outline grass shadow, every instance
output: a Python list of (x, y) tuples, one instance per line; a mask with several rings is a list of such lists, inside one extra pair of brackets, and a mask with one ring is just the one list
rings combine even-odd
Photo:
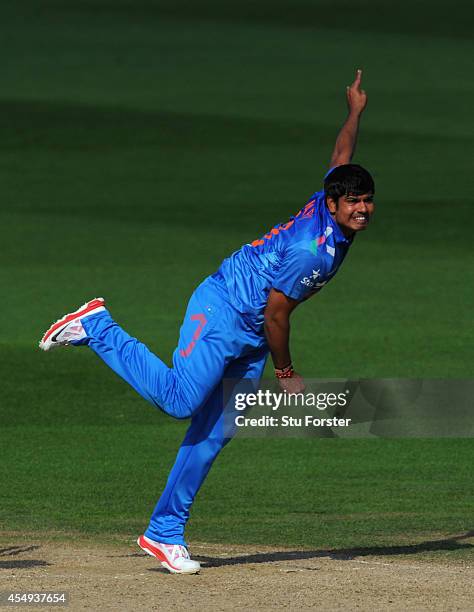
[(233, 565), (241, 565), (287, 561), (292, 561), (322, 558), (328, 558), (336, 560), (351, 560), (363, 556), (386, 556), (409, 555), (440, 551), (452, 551), (470, 549), (474, 550), (474, 544), (462, 542), (464, 540), (474, 537), (474, 530), (461, 535), (437, 540), (432, 540), (410, 545), (350, 548), (336, 550), (280, 551), (269, 553), (259, 553), (226, 558), (225, 559), (200, 555), (192, 557), (201, 562), (205, 568)]
[(0, 548), (0, 557), (5, 556), (15, 556), (27, 552), (41, 548), (39, 545), (31, 545), (29, 546), (13, 546), (2, 548)]
[[(11, 559), (9, 560), (0, 560), (0, 569), (30, 569), (36, 567), (50, 566), (51, 564), (47, 561), (35, 559)], [(0, 548), (0, 557), (12, 557), (39, 549), (42, 546), (36, 545), (31, 545), (27, 546), (12, 546)]]

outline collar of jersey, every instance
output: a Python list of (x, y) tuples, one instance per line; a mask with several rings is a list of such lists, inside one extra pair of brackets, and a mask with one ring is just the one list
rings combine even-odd
[(324, 201), (325, 214), (327, 222), (333, 229), (334, 238), (335, 242), (340, 242), (350, 244), (353, 238), (347, 238), (343, 233), (340, 227), (337, 223), (332, 217), (327, 208), (327, 207)]

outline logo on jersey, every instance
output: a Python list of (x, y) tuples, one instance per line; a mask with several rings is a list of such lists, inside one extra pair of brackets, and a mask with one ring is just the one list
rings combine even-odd
[(320, 269), (316, 270), (313, 270), (311, 276), (304, 277), (300, 282), (307, 287), (311, 289), (319, 289), (325, 285), (328, 281), (318, 282), (317, 283), (317, 279), (321, 276)]
[(327, 243), (327, 238), (333, 233), (333, 229), (331, 226), (327, 226), (324, 234), (318, 236), (310, 242), (310, 250), (314, 255), (318, 255), (318, 251), (324, 244), (326, 252), (332, 257), (336, 256), (335, 255), (335, 248)]

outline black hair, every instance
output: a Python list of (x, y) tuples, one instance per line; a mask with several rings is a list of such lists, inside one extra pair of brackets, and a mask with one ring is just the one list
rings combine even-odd
[(356, 195), (361, 195), (367, 193), (375, 194), (375, 188), (374, 181), (369, 172), (359, 165), (355, 164), (344, 164), (334, 168), (324, 180), (324, 190), (326, 198), (332, 198), (337, 204), (339, 197), (351, 194)]

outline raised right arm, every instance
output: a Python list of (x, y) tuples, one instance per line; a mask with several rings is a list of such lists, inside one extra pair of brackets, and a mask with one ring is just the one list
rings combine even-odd
[(360, 88), (362, 75), (362, 70), (358, 69), (356, 75), (354, 82), (346, 88), (347, 101), (349, 113), (337, 137), (331, 160), (330, 168), (350, 163), (355, 150), (360, 120), (361, 115), (365, 108), (367, 103), (367, 95), (365, 91)]

